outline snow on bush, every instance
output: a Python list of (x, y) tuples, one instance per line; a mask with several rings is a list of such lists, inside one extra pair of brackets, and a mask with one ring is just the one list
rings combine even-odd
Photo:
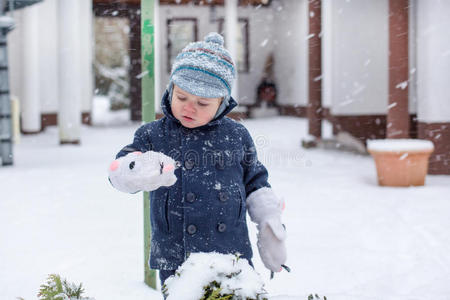
[(267, 300), (263, 282), (258, 273), (251, 267), (246, 259), (241, 258), (237, 255), (213, 253), (193, 253), (189, 257), (178, 269), (174, 275), (168, 278), (163, 286), (163, 292), (168, 300), (204, 300), (221, 299), (250, 300)]
[[(84, 297), (82, 295), (84, 292), (81, 282), (79, 285), (69, 282), (65, 279), (61, 279), (60, 275), (55, 274), (51, 274), (47, 279), (47, 283), (40, 285), (40, 290), (38, 294), (39, 300), (95, 300), (94, 298)], [(18, 299), (23, 300), (20, 296)]]

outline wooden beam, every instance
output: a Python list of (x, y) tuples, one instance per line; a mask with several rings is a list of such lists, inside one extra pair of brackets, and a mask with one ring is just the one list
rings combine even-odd
[(321, 76), (322, 78), (321, 49), (321, 11), (321, 0), (309, 0), (309, 12), (308, 16), (309, 20), (309, 38), (308, 42), (309, 52), (309, 100), (307, 112), (309, 128), (309, 134), (317, 138), (321, 138), (322, 106), (321, 102), (322, 92), (322, 84)]
[(389, 101), (387, 119), (387, 138), (409, 138), (409, 126), (408, 92), (409, 76), (408, 53), (408, 12), (409, 0), (389, 0)]
[(138, 121), (142, 120), (142, 108), (141, 85), (141, 80), (139, 77), (142, 71), (141, 58), (141, 18), (140, 11), (137, 7), (128, 9), (128, 15), (130, 31), (129, 36), (129, 47), (130, 67), (128, 71), (129, 75), (130, 91), (129, 89), (130, 103), (130, 119), (133, 121)]

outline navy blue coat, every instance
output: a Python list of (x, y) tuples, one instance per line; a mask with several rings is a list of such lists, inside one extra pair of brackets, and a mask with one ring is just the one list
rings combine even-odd
[(171, 187), (162, 187), (150, 193), (151, 242), (150, 265), (152, 269), (174, 270), (185, 261), (190, 252), (199, 252), (240, 253), (244, 258), (251, 260), (252, 252), (246, 221), (246, 197), (254, 191), (262, 187), (269, 187), (267, 169), (258, 161), (253, 141), (245, 126), (225, 116), (229, 112), (238, 104), (231, 98), (229, 107), (220, 115), (206, 125), (192, 129), (185, 128), (172, 114), (167, 91), (162, 99), (162, 108), (165, 115), (162, 119), (142, 125), (136, 132), (133, 143), (125, 147), (118, 153), (117, 158), (134, 151), (146, 152), (150, 150), (164, 153), (180, 163), (181, 167), (174, 171), (178, 181)]

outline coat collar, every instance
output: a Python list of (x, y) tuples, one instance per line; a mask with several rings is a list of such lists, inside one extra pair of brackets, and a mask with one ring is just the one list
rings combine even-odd
[[(198, 129), (221, 124), (225, 115), (226, 115), (237, 106), (237, 102), (231, 97), (230, 97), (228, 106), (227, 107), (221, 114), (207, 124), (196, 128), (194, 129)], [(168, 90), (166, 90), (163, 96), (161, 103), (161, 107), (163, 112), (165, 116), (176, 123), (181, 125), (181, 122), (174, 117), (171, 108), (169, 98), (169, 94)]]

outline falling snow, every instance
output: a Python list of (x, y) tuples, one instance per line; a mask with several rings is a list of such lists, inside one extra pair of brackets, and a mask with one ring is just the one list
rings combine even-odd
[(214, 189), (217, 190), (221, 190), (222, 186), (221, 188), (221, 183), (220, 182), (216, 182), (214, 186)]
[(264, 39), (262, 43), (260, 45), (261, 47), (265, 47), (267, 44), (269, 40), (270, 39)]
[(408, 81), (404, 81), (396, 85), (396, 88), (399, 88), (403, 90), (407, 88), (408, 84)]
[(397, 107), (397, 102), (392, 102), (394, 103), (389, 104), (387, 107), (388, 110), (394, 108), (396, 105)]
[[(258, 255), (255, 225), (249, 220), (249, 232), (254, 251), (253, 264), (264, 281), (271, 300), (304, 299), (312, 292), (334, 300), (365, 299), (411, 299), (444, 299), (450, 294), (448, 265), (449, 211), (450, 177), (428, 175), (426, 186), (418, 188), (382, 188), (377, 185), (374, 163), (371, 157), (318, 149), (306, 150), (299, 146), (301, 140), (307, 137), (307, 120), (290, 117), (278, 117), (268, 119), (248, 120), (244, 123), (254, 138), (263, 135), (268, 142), (258, 149), (258, 154), (269, 170), (269, 180), (275, 192), (286, 201), (283, 221), (288, 231), (288, 265), (293, 271), (279, 273), (271, 280)], [(0, 257), (9, 258), (1, 261), (0, 284), (0, 299), (14, 299), (19, 296), (28, 299), (34, 299), (39, 286), (50, 273), (58, 273), (70, 280), (82, 282), (87, 294), (97, 299), (122, 300), (162, 299), (160, 292), (149, 289), (143, 282), (143, 243), (142, 194), (131, 195), (118, 192), (112, 188), (106, 178), (106, 169), (121, 144), (126, 144), (139, 124), (126, 122), (110, 127), (96, 125), (100, 118), (102, 124), (110, 124), (119, 117), (115, 114), (107, 116), (94, 110), (93, 127), (82, 127), (82, 145), (61, 147), (57, 144), (58, 130), (52, 126), (39, 135), (22, 137), (21, 144), (15, 146), (15, 167), (0, 168)], [(324, 137), (331, 137), (331, 126), (325, 122)]]

